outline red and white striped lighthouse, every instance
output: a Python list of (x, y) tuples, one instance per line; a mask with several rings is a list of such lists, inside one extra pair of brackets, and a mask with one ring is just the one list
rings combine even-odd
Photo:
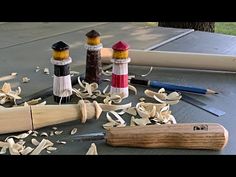
[(123, 94), (124, 96), (125, 97), (123, 98), (128, 97), (129, 93), (128, 86), (128, 63), (130, 62), (130, 58), (128, 57), (128, 53), (129, 45), (123, 41), (119, 41), (112, 47), (113, 51), (113, 56), (111, 60), (113, 63), (112, 77), (112, 81), (111, 90), (110, 89), (111, 94)]

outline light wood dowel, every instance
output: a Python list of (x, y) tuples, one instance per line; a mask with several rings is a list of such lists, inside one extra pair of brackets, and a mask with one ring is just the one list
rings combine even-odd
[[(236, 70), (236, 56), (228, 55), (213, 54), (197, 53), (179, 52), (159, 51), (155, 51), (133, 50), (129, 50), (129, 56), (131, 59), (130, 65), (152, 66), (172, 68), (196, 69), (203, 70), (226, 71), (231, 71), (235, 72)], [(102, 62), (105, 63), (111, 63), (112, 53), (113, 52), (111, 48), (104, 48), (101, 50)]]

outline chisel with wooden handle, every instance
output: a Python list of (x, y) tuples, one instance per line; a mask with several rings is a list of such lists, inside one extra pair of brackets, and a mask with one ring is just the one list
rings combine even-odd
[(226, 145), (228, 141), (228, 132), (222, 125), (215, 123), (182, 123), (178, 124), (169, 124), (157, 125), (139, 126), (115, 127), (110, 129), (105, 132), (99, 133), (95, 133), (80, 135), (75, 136), (74, 139), (82, 141), (89, 140), (98, 140), (105, 139), (106, 143), (112, 146), (130, 147), (153, 148), (169, 148), (192, 149), (198, 149), (219, 150), (223, 149)]

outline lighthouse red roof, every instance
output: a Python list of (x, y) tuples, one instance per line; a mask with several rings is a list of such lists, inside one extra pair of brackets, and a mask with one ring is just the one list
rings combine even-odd
[(124, 41), (120, 41), (118, 42), (112, 46), (112, 49), (115, 50), (120, 51), (124, 51), (129, 49), (129, 45), (125, 42)]

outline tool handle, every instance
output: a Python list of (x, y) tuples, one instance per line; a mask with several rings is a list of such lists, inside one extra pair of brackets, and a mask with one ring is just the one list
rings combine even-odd
[(228, 132), (222, 125), (214, 123), (187, 123), (185, 124), (176, 124), (154, 125), (144, 126), (126, 127), (112, 128), (106, 132), (106, 140), (107, 144), (114, 146), (134, 147), (151, 148), (174, 148), (195, 149), (199, 149), (220, 150), (224, 148), (228, 141)]

